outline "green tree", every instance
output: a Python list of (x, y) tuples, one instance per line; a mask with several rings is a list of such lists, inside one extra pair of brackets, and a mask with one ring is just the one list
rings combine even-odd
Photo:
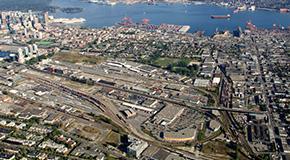
[(178, 62), (177, 66), (182, 67), (187, 67), (187, 63), (183, 60), (182, 60)]

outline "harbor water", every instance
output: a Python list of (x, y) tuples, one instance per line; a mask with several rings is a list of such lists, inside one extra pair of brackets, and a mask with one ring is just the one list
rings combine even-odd
[[(56, 18), (85, 18), (87, 22), (80, 24), (83, 26), (89, 26), (93, 28), (99, 28), (107, 26), (111, 26), (120, 21), (126, 16), (133, 19), (131, 20), (136, 23), (141, 23), (142, 19), (149, 19), (149, 24), (159, 25), (163, 23), (181, 25), (188, 25), (191, 27), (188, 33), (193, 33), (199, 30), (204, 30), (206, 35), (211, 35), (215, 32), (217, 27), (220, 31), (226, 29), (231, 31), (236, 30), (237, 26), (241, 26), (244, 30), (247, 21), (251, 19), (252, 23), (258, 27), (265, 28), (273, 28), (273, 24), (281, 25), (286, 28), (290, 25), (290, 13), (283, 13), (271, 11), (259, 10), (251, 11), (247, 10), (234, 13), (233, 12), (237, 8), (223, 7), (213, 5), (203, 4), (199, 5), (191, 4), (187, 5), (179, 4), (159, 4), (155, 5), (141, 4), (130, 5), (122, 4), (117, 4), (112, 6), (108, 5), (102, 5), (72, 0), (53, 0), (51, 4), (53, 6), (58, 6), (62, 8), (71, 7), (79, 7), (84, 8), (84, 11), (77, 13), (66, 13), (62, 12), (50, 13)], [(212, 19), (211, 15), (226, 15), (230, 13), (231, 19)]]

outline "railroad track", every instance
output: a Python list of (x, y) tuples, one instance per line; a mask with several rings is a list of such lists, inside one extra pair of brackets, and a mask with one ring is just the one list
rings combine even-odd
[[(112, 111), (112, 109), (108, 107), (94, 96), (89, 94), (82, 91), (78, 91), (75, 89), (70, 88), (62, 84), (59, 84), (56, 82), (42, 78), (37, 77), (41, 82), (68, 93), (73, 93), (71, 94), (76, 95), (85, 100), (86, 100), (91, 103), (105, 114), (117, 125), (127, 133), (130, 134), (134, 135), (136, 137), (146, 141), (159, 147), (164, 148), (172, 147), (172, 143), (163, 142), (157, 141), (156, 140), (152, 138), (148, 139), (147, 135), (144, 135), (144, 133), (141, 133), (134, 129), (130, 128), (130, 124), (129, 124), (124, 120), (120, 119), (117, 115), (116, 111)], [(131, 90), (119, 88), (112, 86), (100, 83), (96, 83), (96, 85), (97, 85), (114, 89), (130, 93), (141, 95), (147, 97), (161, 100), (170, 103), (183, 106), (188, 108), (197, 110), (203, 112), (208, 116), (213, 119), (214, 119), (222, 124), (221, 120), (211, 113), (207, 112), (199, 107), (192, 107), (187, 105), (182, 102), (176, 101), (176, 100), (161, 98), (163, 97), (158, 97), (151, 95)], [(31, 69), (47, 74), (50, 74), (56, 76), (62, 77), (70, 80), (70, 77), (68, 76), (63, 75), (55, 73), (51, 73), (44, 71), (31, 67)], [(179, 149), (171, 149), (171, 151), (179, 154), (184, 156), (184, 151), (183, 151)], [(196, 159), (195, 157), (185, 156), (187, 158), (192, 159)]]

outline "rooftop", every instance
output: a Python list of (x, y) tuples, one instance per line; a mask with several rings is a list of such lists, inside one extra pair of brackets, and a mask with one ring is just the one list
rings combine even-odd
[(154, 118), (156, 119), (156, 123), (159, 124), (161, 123), (161, 121), (165, 120), (170, 122), (174, 120), (184, 109), (183, 107), (179, 107), (171, 105), (167, 105), (167, 106), (163, 108), (160, 112), (156, 114)]
[(194, 140), (196, 133), (196, 129), (182, 129), (184, 130), (180, 130), (175, 132), (164, 132), (164, 138), (165, 140), (174, 141), (187, 141)]

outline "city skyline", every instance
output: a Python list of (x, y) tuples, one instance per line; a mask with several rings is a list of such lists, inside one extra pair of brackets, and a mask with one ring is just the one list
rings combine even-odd
[[(205, 36), (202, 30), (191, 33), (187, 33), (193, 26), (181, 24), (152, 24), (145, 18), (139, 23), (135, 23), (129, 16), (112, 26), (93, 28), (77, 25), (88, 21), (88, 17), (66, 18), (53, 18), (52, 13), (46, 11), (40, 12), (30, 11), (0, 11), (0, 49), (3, 54), (0, 65), (0, 104), (0, 159), (7, 159), (158, 159), (162, 160), (181, 159), (290, 159), (289, 128), (290, 118), (290, 67), (290, 29), (277, 24), (269, 28), (261, 28), (250, 20), (244, 22), (245, 27), (238, 26), (233, 30), (222, 30), (217, 28), (211, 36)], [(243, 7), (244, 3), (253, 5), (250, 0), (229, 4)], [(76, 2), (95, 6), (94, 2)], [(148, 1), (149, 6), (156, 5), (154, 1)], [(216, 15), (212, 18), (230, 18)], [(225, 19), (212, 19), (208, 17), (211, 21), (219, 21)], [(70, 7), (65, 11), (74, 12)], [(225, 1), (216, 3), (230, 3)]]

